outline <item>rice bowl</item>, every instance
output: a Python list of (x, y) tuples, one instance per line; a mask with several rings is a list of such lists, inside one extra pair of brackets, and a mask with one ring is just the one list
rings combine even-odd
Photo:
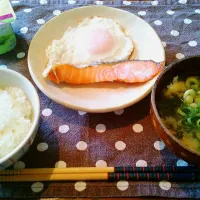
[[(0, 126), (0, 150), (5, 150), (0, 153), (0, 169), (4, 169), (13, 164), (20, 158), (23, 156), (33, 142), (38, 128), (38, 125), (40, 110), (39, 98), (36, 90), (30, 81), (22, 75), (12, 70), (6, 69), (0, 69), (0, 95), (2, 98), (2, 92), (7, 99), (1, 98), (1, 102), (2, 104), (4, 99), (4, 105), (0, 106), (1, 111), (0, 114), (5, 114), (5, 118), (1, 117)], [(9, 103), (8, 93), (10, 93), (10, 100), (12, 99), (11, 96), (15, 97), (13, 102), (13, 107), (9, 112), (8, 108), (10, 104)], [(14, 119), (17, 119), (18, 116), (18, 127), (15, 127), (16, 123), (11, 121)], [(2, 140), (2, 132), (5, 134), (7, 131), (7, 138), (4, 134), (4, 140)], [(14, 112), (18, 115), (9, 116), (9, 114)], [(18, 101), (15, 95), (19, 94), (21, 91), (20, 95), (22, 99), (18, 96)], [(13, 137), (14, 132), (18, 133), (16, 137)], [(5, 99), (8, 103), (6, 107)], [(22, 106), (20, 109), (20, 101)], [(15, 89), (18, 88), (19, 90)], [(7, 121), (7, 128), (6, 126)], [(9, 129), (8, 127), (9, 123)]]

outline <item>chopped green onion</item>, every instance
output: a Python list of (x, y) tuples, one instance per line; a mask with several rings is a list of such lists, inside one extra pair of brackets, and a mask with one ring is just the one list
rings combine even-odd
[(200, 127), (200, 119), (198, 120), (197, 120), (196, 124), (199, 129)]
[(186, 86), (189, 88), (191, 88), (197, 90), (199, 88), (199, 84), (200, 84), (197, 78), (195, 77), (191, 77), (187, 78), (186, 82)]
[(194, 97), (194, 99), (195, 103), (196, 103), (200, 102), (200, 95), (198, 95)]
[(177, 111), (181, 116), (186, 116), (186, 114), (179, 108)]
[(191, 118), (187, 118), (187, 122), (191, 125), (193, 125), (192, 122)]
[(187, 96), (192, 96), (193, 98), (196, 94), (196, 92), (192, 89), (188, 89), (190, 90), (186, 90), (183, 96), (184, 100), (185, 100)]
[(192, 117), (196, 116), (196, 114), (200, 111), (196, 108), (193, 108), (189, 106), (182, 106), (181, 109), (187, 116)]
[(195, 99), (191, 96), (189, 95), (185, 98), (185, 102), (189, 104), (192, 104), (193, 103), (193, 99)]
[(194, 110), (194, 109), (188, 106), (185, 108), (190, 111), (188, 112), (193, 112)]
[(197, 108), (197, 104), (196, 103), (192, 103), (191, 102), (190, 107), (195, 108)]

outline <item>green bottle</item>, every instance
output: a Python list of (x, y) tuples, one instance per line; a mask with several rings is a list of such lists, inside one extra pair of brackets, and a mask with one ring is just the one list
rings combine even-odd
[(4, 24), (0, 24), (0, 54), (3, 54), (10, 51), (11, 50), (15, 48), (16, 44), (16, 38), (15, 33), (14, 33), (12, 28), (11, 23), (2, 23)]

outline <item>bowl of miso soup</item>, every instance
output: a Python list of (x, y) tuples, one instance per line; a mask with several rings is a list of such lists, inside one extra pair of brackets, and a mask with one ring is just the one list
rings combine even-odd
[(174, 63), (169, 66), (161, 73), (156, 82), (152, 90), (151, 97), (151, 115), (154, 126), (158, 135), (168, 148), (173, 152), (179, 157), (190, 163), (195, 165), (200, 166), (200, 56), (193, 56), (178, 61)]

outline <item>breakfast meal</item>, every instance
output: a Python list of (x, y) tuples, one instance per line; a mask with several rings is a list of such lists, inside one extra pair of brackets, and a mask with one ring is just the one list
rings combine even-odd
[(103, 82), (107, 81), (110, 82), (116, 81), (120, 82), (135, 83), (145, 82), (153, 78), (162, 68), (163, 63), (157, 63), (150, 60), (148, 61), (132, 60), (131, 55), (133, 54), (134, 48), (133, 42), (127, 31), (122, 28), (117, 22), (111, 19), (99, 17), (89, 17), (82, 20), (77, 27), (69, 27), (60, 40), (53, 40), (52, 44), (47, 48), (46, 53), (48, 60), (47, 66), (43, 73), (44, 77), (58, 84), (62, 82), (76, 84)]
[(200, 77), (194, 76), (177, 76), (173, 78), (173, 81), (167, 87), (162, 90), (161, 95), (160, 101), (158, 107), (159, 113), (163, 122), (170, 132), (172, 134), (178, 138), (182, 144), (186, 146), (190, 149), (196, 152), (200, 153)]
[(7, 87), (3, 89), (0, 89), (0, 159), (2, 158), (16, 148), (24, 139), (29, 131), (32, 125), (31, 121), (32, 117), (32, 106), (25, 94), (20, 88), (14, 87)]

